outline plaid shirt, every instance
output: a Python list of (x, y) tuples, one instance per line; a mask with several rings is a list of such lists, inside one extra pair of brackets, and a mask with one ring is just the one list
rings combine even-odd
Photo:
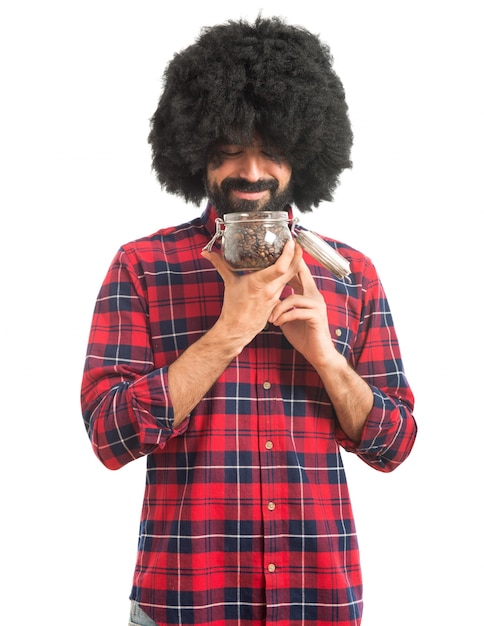
[(131, 596), (156, 623), (212, 625), (271, 624), (360, 624), (362, 608), (362, 590), (357, 538), (339, 446), (353, 452), (372, 467), (385, 472), (395, 469), (409, 454), (416, 434), (412, 393), (405, 378), (391, 316), (382, 287), (370, 260), (344, 244), (331, 243), (352, 262), (351, 282), (337, 279), (307, 255), (306, 260), (327, 304), (329, 323), (335, 345), (373, 389), (374, 404), (358, 446), (348, 439), (339, 426), (332, 407), (318, 374), (288, 342), (278, 328), (268, 325), (234, 360), (181, 426), (175, 429), (167, 379), (167, 367), (214, 324), (220, 312), (224, 285), (212, 265), (199, 254), (215, 231), (215, 211), (209, 207), (201, 217), (175, 228), (165, 229), (120, 248), (109, 270), (96, 303), (86, 362), (82, 393), (83, 415), (95, 453), (108, 468), (116, 469), (139, 457), (147, 456), (147, 477), (140, 529), (138, 554)]

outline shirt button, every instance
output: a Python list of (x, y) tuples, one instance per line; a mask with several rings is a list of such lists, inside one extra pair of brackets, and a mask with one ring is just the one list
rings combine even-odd
[(265, 448), (268, 450), (272, 450), (273, 448), (273, 442), (271, 441), (267, 441), (265, 444)]
[(263, 388), (266, 390), (269, 390), (271, 387), (271, 383), (269, 381), (265, 381), (263, 384)]
[(270, 563), (267, 568), (270, 573), (273, 573), (276, 569), (276, 568), (275, 564), (271, 563)]
[(338, 337), (340, 337), (342, 334), (342, 330), (339, 328), (338, 327), (335, 331), (335, 335)]
[(270, 502), (269, 501), (268, 506), (269, 511), (274, 511), (276, 507), (276, 504), (274, 502)]

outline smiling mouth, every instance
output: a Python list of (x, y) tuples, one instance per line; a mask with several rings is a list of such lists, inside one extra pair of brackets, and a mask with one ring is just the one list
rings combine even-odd
[(233, 189), (235, 190), (231, 190), (232, 194), (236, 196), (237, 198), (245, 200), (258, 200), (264, 197), (270, 190), (254, 191), (245, 191), (239, 190)]

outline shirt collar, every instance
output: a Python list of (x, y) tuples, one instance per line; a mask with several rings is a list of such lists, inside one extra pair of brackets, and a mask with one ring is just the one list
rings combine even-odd
[(217, 215), (213, 206), (209, 202), (206, 207), (201, 216), (201, 221), (208, 233), (209, 239), (213, 236), (216, 230), (216, 223)]

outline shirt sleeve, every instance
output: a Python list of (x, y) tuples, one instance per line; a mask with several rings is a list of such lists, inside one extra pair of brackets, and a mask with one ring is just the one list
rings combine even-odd
[(352, 364), (356, 371), (369, 385), (373, 392), (374, 402), (366, 421), (360, 442), (356, 443), (350, 440), (337, 424), (336, 436), (343, 448), (358, 455), (362, 460), (374, 468), (384, 472), (390, 472), (400, 465), (408, 456), (416, 439), (417, 427), (413, 414), (414, 404), (414, 397), (405, 374), (399, 345), (389, 305), (382, 285), (372, 264), (368, 263), (362, 282), (362, 306), (359, 329), (353, 352)]
[(173, 411), (168, 386), (168, 366), (155, 369), (152, 349), (150, 343), (149, 312), (142, 284), (133, 267), (129, 262), (125, 251), (121, 248), (110, 266), (96, 302), (90, 334), (82, 382), (81, 405), (84, 421), (94, 450), (101, 462), (111, 469), (117, 469), (131, 461), (164, 446), (168, 439), (186, 430), (188, 419), (176, 430), (173, 426)]

